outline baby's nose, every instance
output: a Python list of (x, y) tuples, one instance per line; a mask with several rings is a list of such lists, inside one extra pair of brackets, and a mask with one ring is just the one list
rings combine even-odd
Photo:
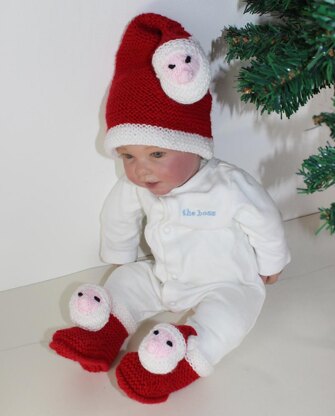
[(151, 170), (149, 166), (147, 164), (143, 163), (138, 163), (136, 167), (136, 174), (141, 177), (151, 174)]

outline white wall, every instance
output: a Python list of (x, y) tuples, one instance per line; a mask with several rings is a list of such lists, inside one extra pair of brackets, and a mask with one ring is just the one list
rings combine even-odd
[[(0, 69), (0, 190), (1, 194), (0, 215), (0, 290), (45, 280), (99, 265), (99, 214), (105, 197), (116, 179), (115, 164), (103, 155), (102, 144), (105, 130), (104, 109), (108, 88), (113, 72), (114, 56), (125, 25), (136, 14), (148, 11), (159, 12), (179, 21), (198, 38), (207, 52), (211, 49), (212, 41), (220, 37), (222, 27), (231, 24), (242, 25), (251, 20), (251, 16), (244, 16), (236, 0), (175, 0), (135, 2), (131, 0), (2, 0), (0, 19), (1, 64)], [(227, 73), (227, 67), (219, 57), (213, 64), (214, 80), (213, 84), (214, 98), (213, 123), (217, 155), (243, 167), (263, 182), (278, 203), (286, 219), (316, 211), (318, 206), (328, 204), (331, 199), (330, 192), (307, 197), (297, 195), (295, 189), (300, 181), (295, 174), (303, 158), (308, 156), (327, 140), (328, 130), (304, 131), (312, 126), (311, 115), (330, 107), (329, 96), (320, 96), (290, 120), (281, 120), (275, 116), (259, 116), (251, 106), (242, 107), (233, 86), (236, 70)]]

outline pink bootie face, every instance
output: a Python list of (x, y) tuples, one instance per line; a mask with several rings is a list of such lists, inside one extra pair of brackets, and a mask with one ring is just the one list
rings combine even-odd
[(157, 329), (152, 332), (148, 337), (145, 344), (145, 347), (148, 353), (157, 358), (167, 358), (170, 356), (175, 356), (176, 352), (176, 346), (177, 342), (174, 336), (164, 328), (160, 328), (162, 329)]
[(186, 351), (186, 346), (184, 338), (174, 326), (167, 324), (159, 324), (153, 328), (153, 330), (145, 337), (140, 345), (138, 354), (141, 363), (144, 368), (154, 374), (165, 374), (171, 372), (178, 364), (180, 360), (184, 358)]
[(99, 308), (102, 300), (99, 293), (94, 289), (88, 289), (85, 291), (78, 291), (75, 303), (77, 308), (79, 312), (85, 314), (90, 314), (96, 312)]
[(177, 84), (185, 84), (190, 82), (194, 79), (198, 72), (200, 67), (199, 61), (197, 57), (189, 55), (186, 53), (178, 52), (180, 53), (173, 53), (165, 58), (165, 62), (163, 65), (166, 79), (170, 79), (171, 82)]
[(109, 296), (105, 289), (99, 286), (91, 285), (88, 284), (80, 286), (76, 292), (72, 296), (70, 302), (70, 315), (73, 322), (83, 328), (95, 331), (101, 329), (108, 321), (111, 310), (111, 301)]

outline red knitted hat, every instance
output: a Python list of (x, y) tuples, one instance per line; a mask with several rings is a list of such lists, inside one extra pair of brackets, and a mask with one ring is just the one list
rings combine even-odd
[(150, 13), (137, 16), (129, 24), (124, 34), (116, 56), (115, 74), (110, 89), (106, 109), (107, 133), (104, 146), (109, 154), (116, 148), (125, 145), (148, 145), (194, 153), (208, 159), (213, 156), (213, 145), (210, 116), (211, 106), (211, 96), (208, 90), (210, 82), (210, 70), (208, 61), (201, 47), (179, 23), (157, 14)]

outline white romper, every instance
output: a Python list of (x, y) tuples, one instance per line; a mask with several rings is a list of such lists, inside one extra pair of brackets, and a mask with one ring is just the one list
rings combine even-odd
[[(124, 265), (115, 270), (108, 279), (105, 285), (112, 298), (124, 306), (136, 323), (140, 322), (163, 311), (178, 312), (191, 309), (195, 312), (188, 318), (186, 323), (193, 326), (199, 335), (195, 339), (196, 347), (211, 365), (215, 364), (225, 355), (239, 344), (254, 325), (264, 301), (265, 289), (260, 275), (278, 274), (291, 259), (285, 239), (281, 217), (274, 203), (268, 194), (252, 177), (242, 170), (225, 162), (212, 158), (188, 182), (163, 196), (156, 196), (146, 189), (136, 186), (124, 176), (116, 184), (107, 198), (102, 214), (102, 238), (101, 257), (108, 263)], [(135, 262), (144, 223), (145, 229), (145, 238), (152, 252), (154, 260)]]

